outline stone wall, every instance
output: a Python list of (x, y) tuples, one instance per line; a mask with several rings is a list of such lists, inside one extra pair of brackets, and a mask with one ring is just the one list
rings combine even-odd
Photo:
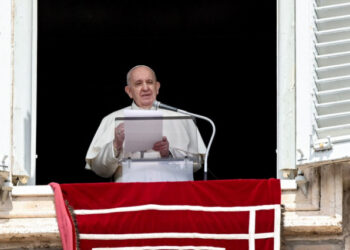
[[(342, 183), (343, 188), (342, 195), (342, 217), (341, 232), (335, 233), (329, 232), (323, 233), (323, 225), (319, 225), (318, 231), (310, 233), (296, 233), (282, 236), (282, 249), (285, 250), (350, 250), (350, 166), (347, 164), (342, 164), (340, 165), (332, 165), (324, 167), (320, 167), (318, 171), (325, 172), (332, 168), (341, 168), (341, 178), (336, 178), (336, 183)], [(332, 200), (331, 194), (322, 189), (330, 187), (325, 187), (327, 180), (323, 180), (323, 182), (321, 177), (320, 184), (320, 198), (324, 200)], [(314, 223), (317, 230), (318, 221), (315, 219)], [(329, 201), (328, 206), (331, 207), (335, 205), (330, 202)], [(312, 215), (310, 215), (311, 219)]]

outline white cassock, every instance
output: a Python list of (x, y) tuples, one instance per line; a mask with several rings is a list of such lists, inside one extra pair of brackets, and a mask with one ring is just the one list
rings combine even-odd
[[(140, 158), (140, 154), (139, 152), (127, 155), (122, 152), (115, 152), (113, 145), (115, 127), (119, 125), (115, 120), (116, 117), (124, 117), (124, 109), (140, 109), (134, 102), (132, 105), (123, 109), (114, 112), (104, 117), (91, 143), (86, 156), (86, 169), (91, 169), (99, 176), (108, 178), (114, 175), (114, 181), (123, 181), (123, 171), (121, 166), (121, 162), (125, 157), (136, 158)], [(189, 154), (194, 156), (203, 155), (206, 153), (206, 147), (198, 130), (192, 120), (187, 119), (185, 122), (168, 122), (163, 124), (163, 135), (167, 137), (169, 144), (169, 151), (174, 158), (180, 158)], [(159, 152), (151, 150), (149, 150), (144, 153), (144, 158), (161, 158)], [(162, 112), (164, 117), (177, 116), (185, 116), (179, 113), (162, 109), (157, 109)], [(197, 171), (201, 166), (201, 164), (195, 164), (193, 167), (193, 171)], [(148, 181), (146, 177), (143, 181)]]

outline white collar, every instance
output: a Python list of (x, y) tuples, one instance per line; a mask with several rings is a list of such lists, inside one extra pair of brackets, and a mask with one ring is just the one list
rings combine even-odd
[[(137, 105), (133, 100), (131, 107), (131, 109), (138, 110), (148, 110), (146, 109), (141, 108), (138, 106)], [(156, 107), (152, 106), (149, 110), (157, 110)]]

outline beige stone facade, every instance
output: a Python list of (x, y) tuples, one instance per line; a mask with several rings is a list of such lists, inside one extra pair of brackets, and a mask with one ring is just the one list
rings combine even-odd
[(39, 248), (54, 249), (62, 249), (56, 218), (53, 193), (50, 186), (20, 186), (13, 189), (11, 201), (9, 200), (0, 207), (3, 211), (0, 211), (0, 249), (35, 249)]
[(350, 249), (349, 221), (350, 215), (349, 211), (350, 205), (350, 181), (349, 179), (350, 167), (349, 163), (340, 163), (314, 168), (310, 168), (305, 171), (306, 178), (309, 180), (309, 189), (306, 197), (300, 190), (284, 190), (282, 196), (282, 201), (285, 205), (286, 209), (283, 216), (282, 249), (287, 250), (337, 250)]

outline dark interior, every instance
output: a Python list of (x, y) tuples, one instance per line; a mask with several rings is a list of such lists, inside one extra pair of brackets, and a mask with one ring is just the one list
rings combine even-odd
[[(77, 0), (39, 0), (38, 81), (37, 160), (37, 184), (110, 181), (99, 177), (90, 171), (85, 170), (85, 154), (102, 118), (112, 112), (132, 103), (124, 91), (127, 70), (136, 65), (145, 63), (154, 69), (161, 84), (158, 100), (178, 108), (210, 117), (216, 124), (217, 132), (209, 157), (209, 179), (276, 178), (276, 1), (216, 1), (212, 0), (194, 1), (157, 1), (121, 0), (117, 1)], [(211, 128), (208, 123), (198, 120), (198, 125), (205, 142), (209, 140)], [(195, 175), (196, 179), (202, 179), (201, 171)]]

